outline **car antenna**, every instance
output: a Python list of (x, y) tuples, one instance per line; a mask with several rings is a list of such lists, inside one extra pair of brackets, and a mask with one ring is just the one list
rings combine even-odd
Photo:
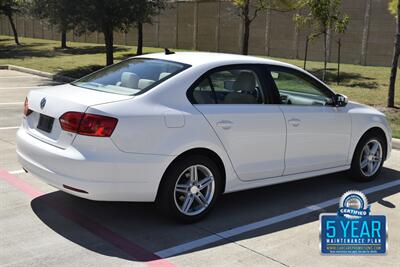
[(167, 48), (164, 48), (165, 53), (166, 55), (175, 54), (175, 52), (171, 51)]

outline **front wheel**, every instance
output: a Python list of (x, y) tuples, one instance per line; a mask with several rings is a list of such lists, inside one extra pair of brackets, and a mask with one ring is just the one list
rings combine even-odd
[(354, 179), (361, 181), (370, 181), (376, 178), (380, 174), (384, 160), (385, 152), (385, 143), (382, 137), (371, 134), (362, 138), (357, 146), (353, 157), (351, 169), (351, 173)]
[(210, 158), (200, 155), (196, 156), (190, 156), (177, 161), (170, 166), (164, 176), (159, 190), (159, 194), (157, 198), (157, 204), (165, 214), (173, 217), (187, 223), (198, 221), (205, 216), (212, 208), (221, 191), (221, 173), (218, 167)]

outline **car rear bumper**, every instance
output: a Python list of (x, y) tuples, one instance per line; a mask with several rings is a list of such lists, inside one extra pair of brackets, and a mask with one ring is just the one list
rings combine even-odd
[(164, 171), (172, 160), (173, 156), (127, 153), (118, 150), (109, 138), (97, 138), (82, 136), (78, 136), (70, 147), (62, 149), (46, 143), (32, 136), (22, 128), (17, 131), (17, 152), (18, 158), (24, 169), (33, 174), (52, 186), (66, 192), (86, 199), (106, 201), (143, 201), (150, 202), (155, 200), (159, 184)]

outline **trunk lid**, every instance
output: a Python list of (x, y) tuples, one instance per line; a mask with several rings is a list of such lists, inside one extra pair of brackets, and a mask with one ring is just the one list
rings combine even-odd
[(76, 134), (62, 130), (59, 119), (63, 114), (69, 111), (81, 112), (85, 112), (89, 106), (125, 100), (134, 97), (132, 96), (122, 95), (92, 90), (79, 87), (69, 84), (56, 86), (38, 90), (32, 90), (28, 95), (29, 108), (32, 112), (23, 121), (23, 126), (28, 133), (37, 138), (47, 143), (61, 148), (65, 148), (69, 146), (75, 138)]

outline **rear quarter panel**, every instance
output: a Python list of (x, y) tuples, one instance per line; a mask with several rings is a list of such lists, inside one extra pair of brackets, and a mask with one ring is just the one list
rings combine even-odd
[(224, 164), (226, 176), (227, 184), (229, 179), (237, 179), (237, 176), (233, 168), (230, 160), (221, 142), (210, 125), (204, 117), (188, 100), (186, 96), (186, 91), (195, 79), (203, 73), (203, 69), (200, 68), (195, 74), (191, 73), (182, 76), (177, 79), (172, 78), (164, 83), (141, 95), (139, 95), (129, 100), (93, 106), (88, 108), (87, 113), (95, 113), (118, 118), (118, 124), (111, 137), (112, 140), (118, 149), (126, 153), (132, 153), (162, 155), (174, 156), (171, 159), (191, 149), (198, 148), (205, 148), (213, 151), (220, 157)]

